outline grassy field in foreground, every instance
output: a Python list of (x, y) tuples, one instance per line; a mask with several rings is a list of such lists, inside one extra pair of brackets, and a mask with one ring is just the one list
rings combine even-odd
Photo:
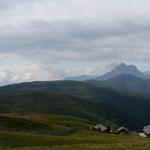
[(146, 139), (139, 137), (124, 136), (118, 135), (104, 134), (95, 132), (85, 131), (78, 131), (74, 133), (73, 134), (61, 137), (43, 136), (24, 134), (16, 133), (0, 132), (0, 149), (7, 150), (86, 150), (136, 150), (149, 150), (150, 148), (150, 139)]

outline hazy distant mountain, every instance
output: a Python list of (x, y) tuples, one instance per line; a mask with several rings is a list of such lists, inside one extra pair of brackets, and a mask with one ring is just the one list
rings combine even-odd
[(107, 80), (115, 77), (120, 75), (127, 74), (142, 78), (150, 78), (150, 71), (146, 72), (142, 72), (138, 70), (136, 66), (132, 65), (127, 65), (124, 63), (122, 63), (119, 65), (111, 71), (104, 74), (104, 75), (97, 77), (99, 76), (80, 75), (82, 76), (68, 77), (63, 80), (69, 80), (80, 81), (95, 80)]
[(68, 77), (63, 80), (67, 80), (80, 81), (84, 81), (92, 79), (96, 79), (98, 77), (94, 76), (86, 75), (82, 75), (80, 76), (72, 77)]
[(137, 67), (133, 65), (126, 65), (125, 63), (121, 63), (120, 65), (115, 68), (111, 71), (107, 73), (102, 76), (97, 78), (97, 80), (107, 80), (119, 75), (126, 74), (127, 74), (139, 77), (146, 78), (145, 74), (137, 69)]

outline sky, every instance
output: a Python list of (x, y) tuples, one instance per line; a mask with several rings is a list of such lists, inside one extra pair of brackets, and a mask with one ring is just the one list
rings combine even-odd
[(0, 85), (3, 85), (13, 83), (40, 80), (42, 81), (47, 80), (58, 80), (70, 76), (76, 76), (85, 74), (88, 75), (94, 75), (99, 76), (110, 70), (117, 65), (122, 62), (135, 65), (142, 71), (150, 71), (150, 4), (150, 0), (0, 0), (0, 20), (1, 18), (0, 27)]

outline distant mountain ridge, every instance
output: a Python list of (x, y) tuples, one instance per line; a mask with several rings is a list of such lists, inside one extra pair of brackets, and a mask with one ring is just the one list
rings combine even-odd
[(115, 77), (120, 75), (127, 74), (142, 78), (150, 78), (150, 71), (146, 72), (145, 73), (140, 71), (136, 66), (132, 65), (127, 65), (124, 63), (122, 63), (119, 65), (109, 72), (108, 72), (101, 76), (92, 76), (84, 75), (80, 76), (72, 77), (65, 78), (65, 80), (72, 80), (79, 81), (94, 80), (107, 80)]
[(125, 63), (121, 63), (120, 65), (115, 68), (111, 71), (107, 73), (102, 76), (97, 78), (97, 80), (107, 80), (119, 75), (126, 74), (127, 74), (143, 78), (146, 78), (145, 74), (137, 69), (137, 67), (133, 65), (126, 65)]

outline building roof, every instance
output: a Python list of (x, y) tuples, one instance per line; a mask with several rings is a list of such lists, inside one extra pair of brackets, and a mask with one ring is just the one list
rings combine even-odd
[(124, 127), (121, 127), (117, 129), (117, 133), (118, 132), (122, 130), (124, 130), (128, 131), (128, 129)]
[(101, 129), (99, 130), (104, 131), (108, 129), (104, 126), (100, 124), (96, 124), (98, 125), (94, 126), (95, 129)]
[(146, 125), (148, 126), (144, 126), (144, 128), (150, 128), (150, 125)]
[(144, 138), (149, 137), (144, 133), (139, 133), (140, 136)]
[(143, 130), (146, 134), (150, 134), (150, 125), (146, 126), (145, 126)]

